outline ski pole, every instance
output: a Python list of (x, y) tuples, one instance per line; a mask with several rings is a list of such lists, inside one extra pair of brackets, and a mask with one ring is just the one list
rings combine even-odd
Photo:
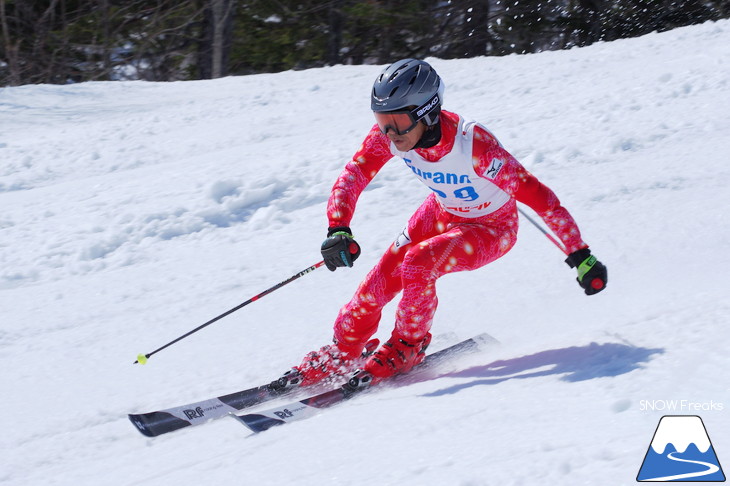
[(132, 364), (146, 364), (147, 360), (153, 355), (217, 321), (225, 317), (247, 305), (255, 301), (293, 281), (311, 272), (324, 265), (324, 261), (320, 261), (285, 280), (258, 294), (246, 301), (236, 306), (208, 321), (196, 328), (179, 337), (159, 348), (147, 354), (139, 354), (136, 361)]
[(547, 231), (525, 212), (518, 206), (518, 211), (530, 222), (539, 230), (553, 243), (565, 254), (568, 255), (568, 253), (559, 241), (550, 234)]

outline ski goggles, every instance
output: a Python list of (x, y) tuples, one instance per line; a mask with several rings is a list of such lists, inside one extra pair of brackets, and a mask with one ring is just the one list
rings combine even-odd
[(408, 110), (403, 111), (389, 112), (374, 112), (375, 118), (381, 132), (385, 134), (391, 129), (398, 135), (405, 135), (414, 129), (417, 125), (418, 121), (414, 116), (412, 111)]
[(398, 135), (405, 135), (414, 129), (420, 120), (430, 113), (439, 103), (439, 94), (436, 94), (433, 98), (423, 105), (414, 109), (409, 109), (386, 112), (374, 112), (375, 119), (382, 133), (387, 134), (388, 130), (392, 130)]

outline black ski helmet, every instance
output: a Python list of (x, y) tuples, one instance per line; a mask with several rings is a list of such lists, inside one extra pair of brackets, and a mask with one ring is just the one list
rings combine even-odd
[(412, 109), (417, 122), (422, 120), (430, 127), (438, 122), (441, 105), (443, 100), (444, 85), (437, 73), (427, 62), (410, 58), (398, 61), (390, 65), (379, 74), (374, 83), (371, 96), (371, 110), (375, 112), (390, 112), (400, 110)]

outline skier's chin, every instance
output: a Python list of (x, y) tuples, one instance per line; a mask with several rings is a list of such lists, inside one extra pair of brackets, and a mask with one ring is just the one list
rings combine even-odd
[(409, 142), (411, 141), (405, 138), (404, 138), (402, 139), (393, 139), (391, 140), (395, 146), (399, 151), (405, 152), (411, 150), (414, 146), (416, 144)]

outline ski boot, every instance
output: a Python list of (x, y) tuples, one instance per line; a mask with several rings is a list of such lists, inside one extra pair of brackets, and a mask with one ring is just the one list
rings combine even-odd
[(378, 346), (380, 340), (374, 339), (369, 341), (364, 345), (347, 345), (335, 342), (333, 344), (324, 346), (317, 351), (313, 351), (307, 354), (300, 365), (289, 370), (269, 385), (271, 389), (279, 390), (283, 393), (293, 388), (301, 386), (307, 386), (319, 383), (330, 383), (341, 377), (345, 376), (352, 370), (363, 366), (366, 360)]
[(347, 398), (356, 393), (360, 392), (385, 379), (400, 373), (406, 373), (425, 359), (425, 352), (431, 340), (430, 332), (420, 341), (413, 343), (397, 336), (395, 330), (390, 339), (368, 358), (363, 368), (352, 372), (342, 388)]
[(389, 340), (385, 343), (373, 354), (366, 360), (363, 370), (373, 376), (370, 384), (376, 383), (397, 374), (406, 373), (425, 359), (425, 352), (431, 340), (431, 334), (427, 333), (425, 337), (419, 341), (413, 342), (401, 337), (394, 331)]

